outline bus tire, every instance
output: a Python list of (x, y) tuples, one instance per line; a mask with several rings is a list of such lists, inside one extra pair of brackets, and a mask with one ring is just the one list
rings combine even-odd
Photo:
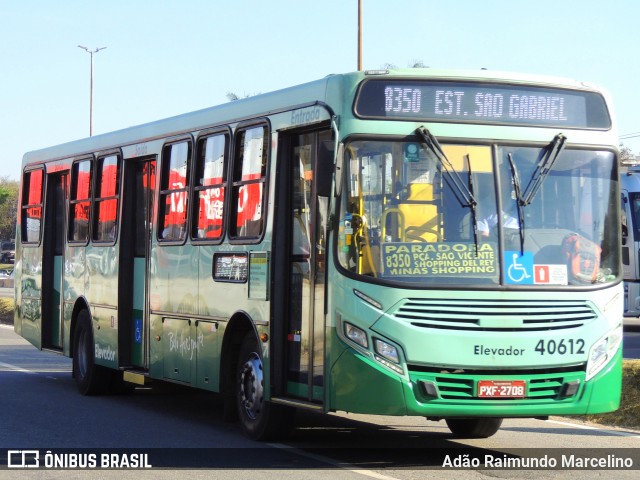
[(74, 351), (72, 366), (73, 377), (79, 391), (83, 395), (93, 395), (105, 393), (109, 385), (110, 377), (109, 369), (95, 364), (95, 346), (90, 316), (88, 310), (82, 310), (78, 316), (74, 337)]
[(446, 419), (447, 426), (456, 437), (463, 438), (488, 438), (495, 434), (499, 429), (503, 421), (503, 418), (467, 418), (463, 419)]
[(265, 400), (264, 382), (261, 350), (253, 332), (248, 332), (244, 338), (240, 349), (236, 371), (236, 382), (235, 395), (238, 414), (242, 429), (249, 438), (256, 440), (274, 440), (286, 437), (290, 432), (293, 426), (295, 409), (281, 405), (271, 403)]

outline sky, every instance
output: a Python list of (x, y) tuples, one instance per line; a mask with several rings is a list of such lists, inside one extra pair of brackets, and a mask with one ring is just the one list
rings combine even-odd
[[(93, 54), (93, 135), (120, 129), (228, 102), (227, 92), (243, 96), (267, 92), (357, 69), (358, 0), (63, 0), (0, 0), (0, 178), (19, 179), (23, 153), (89, 136), (90, 75), (91, 55), (77, 45), (93, 49), (107, 47)], [(378, 69), (389, 63), (403, 68), (419, 62), (430, 67), (501, 70), (566, 77), (600, 85), (612, 93), (620, 136), (639, 135), (622, 141), (625, 146), (640, 155), (640, 61), (635, 55), (640, 42), (640, 1), (627, 0), (362, 0), (363, 69)]]

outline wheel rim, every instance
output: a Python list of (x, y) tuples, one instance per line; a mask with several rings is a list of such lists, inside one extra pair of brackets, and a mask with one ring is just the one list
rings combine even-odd
[(264, 388), (262, 363), (258, 354), (253, 351), (242, 366), (240, 373), (239, 385), (240, 389), (240, 401), (243, 408), (249, 418), (255, 420), (261, 414), (264, 397)]

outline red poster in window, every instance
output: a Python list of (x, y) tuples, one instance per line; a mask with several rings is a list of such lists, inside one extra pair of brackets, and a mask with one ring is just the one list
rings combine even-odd
[(117, 212), (118, 204), (117, 199), (110, 199), (108, 200), (104, 200), (96, 204), (98, 211), (98, 218), (100, 223), (115, 222), (117, 216)]
[(90, 184), (91, 180), (90, 171), (89, 170), (85, 171), (78, 171), (76, 179), (76, 192), (75, 199), (79, 200), (84, 199), (88, 199), (90, 196)]
[[(28, 199), (26, 204), (30, 205), (41, 204), (42, 202), (42, 180), (43, 170), (35, 170), (29, 173), (29, 177), (30, 175), (28, 186), (29, 184)], [(35, 208), (30, 210), (36, 210)]]
[(88, 221), (90, 209), (90, 204), (87, 200), (86, 202), (79, 202), (74, 205), (74, 220), (81, 220), (86, 223)]
[[(101, 174), (99, 180), (99, 190), (96, 195), (100, 199), (117, 196), (118, 194), (118, 176), (119, 170), (116, 156), (104, 158)], [(110, 199), (108, 200), (99, 200), (96, 205), (99, 224), (105, 224), (108, 222), (116, 223), (118, 204), (117, 199)]]
[(145, 164), (143, 171), (143, 176), (142, 181), (144, 189), (151, 188), (155, 188), (155, 164), (153, 165)]
[(42, 210), (40, 207), (35, 207), (31, 208), (27, 208), (27, 217), (30, 219), (39, 219), (41, 218)]
[(220, 237), (223, 219), (224, 195), (224, 188), (211, 188), (200, 192), (199, 199), (198, 237), (215, 238)]
[(116, 196), (118, 194), (117, 189), (118, 168), (117, 164), (105, 164), (102, 171), (101, 180), (100, 190), (98, 196), (103, 198), (106, 197)]
[(185, 189), (187, 185), (186, 174), (186, 167), (178, 169), (172, 169), (169, 175), (168, 190), (170, 190), (166, 197), (164, 224), (165, 229), (177, 228), (182, 230), (186, 222), (187, 198), (187, 193)]
[(225, 191), (223, 185), (224, 181), (223, 176), (224, 172), (225, 148), (226, 140), (223, 134), (207, 138), (206, 144), (201, 183), (202, 187), (211, 187), (199, 191), (198, 204), (198, 229), (197, 236), (200, 238), (220, 238), (222, 231)]
[(240, 227), (244, 226), (250, 221), (260, 220), (261, 218), (262, 183), (255, 183), (241, 186), (238, 191), (237, 220), (237, 226)]

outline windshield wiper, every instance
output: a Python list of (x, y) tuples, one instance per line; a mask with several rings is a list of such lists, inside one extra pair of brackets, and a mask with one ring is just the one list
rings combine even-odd
[[(473, 230), (474, 244), (476, 248), (476, 257), (478, 253), (477, 220), (476, 205), (475, 201), (470, 203)], [(470, 155), (466, 153), (465, 158), (467, 162), (468, 178), (468, 190), (472, 198), (474, 198), (474, 190), (473, 175), (471, 167)]]
[(522, 201), (523, 206), (529, 205), (538, 191), (561, 152), (565, 146), (566, 138), (561, 132), (554, 137), (545, 154), (541, 159), (532, 175), (532, 176), (525, 190)]
[(513, 159), (512, 153), (508, 153), (507, 157), (509, 162), (512, 176), (512, 182), (516, 199), (520, 242), (520, 252), (521, 256), (524, 255), (524, 240), (525, 224), (524, 207), (526, 204), (522, 196), (519, 177), (514, 160)]
[(416, 129), (416, 133), (423, 141), (428, 150), (433, 153), (440, 163), (443, 169), (449, 174), (449, 178), (460, 196), (461, 202), (464, 206), (475, 208), (477, 202), (472, 193), (458, 174), (453, 167), (450, 161), (446, 156), (436, 138), (430, 133), (426, 127), (423, 126)]

